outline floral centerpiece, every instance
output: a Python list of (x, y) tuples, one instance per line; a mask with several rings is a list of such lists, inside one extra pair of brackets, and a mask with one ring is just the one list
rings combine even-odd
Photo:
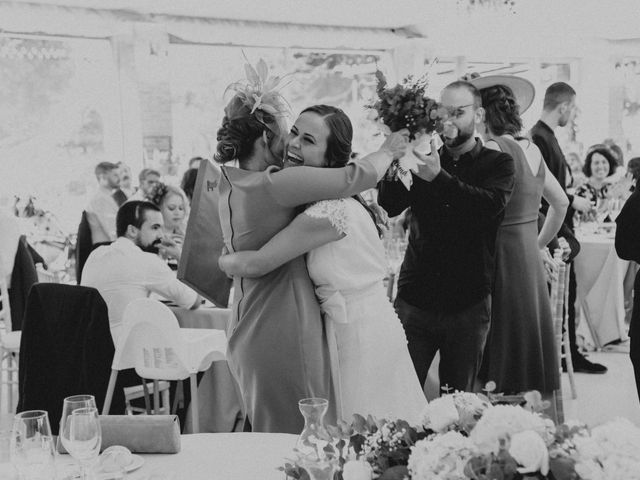
[[(487, 391), (487, 395), (456, 392), (434, 400), (426, 407), (419, 425), (411, 425), (403, 420), (376, 419), (355, 414), (352, 424), (341, 422), (336, 426), (327, 427), (329, 440), (317, 442), (317, 458), (326, 464), (331, 461), (335, 468), (328, 478), (335, 480), (509, 480), (532, 479), (565, 480), (595, 480), (640, 479), (640, 429), (627, 420), (619, 419), (591, 429), (577, 422), (558, 425), (540, 412), (547, 406), (538, 392), (529, 392), (522, 396), (522, 404), (505, 403), (505, 398)], [(320, 478), (308, 475), (305, 462), (299, 457), (281, 467), (288, 477), (300, 480)]]
[[(370, 119), (377, 121), (382, 131), (388, 133), (404, 129), (408, 130), (412, 146), (419, 149), (424, 148), (425, 140), (430, 139), (427, 135), (433, 132), (442, 130), (442, 124), (443, 112), (436, 101), (426, 96), (426, 89), (428, 85), (428, 78), (426, 74), (416, 79), (410, 75), (401, 83), (389, 88), (386, 78), (379, 69), (376, 73), (377, 83), (377, 101), (367, 106), (372, 112)], [(410, 150), (402, 159), (394, 161), (389, 171), (389, 178), (400, 179), (409, 189), (411, 182), (410, 170), (415, 170), (417, 159)]]

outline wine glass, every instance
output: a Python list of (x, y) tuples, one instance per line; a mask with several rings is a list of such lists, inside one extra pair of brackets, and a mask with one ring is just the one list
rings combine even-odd
[[(93, 395), (76, 395), (65, 398), (63, 402), (63, 408), (61, 416), (58, 441), (64, 446), (65, 450), (69, 451), (70, 430), (69, 428), (70, 424), (68, 420), (74, 410), (82, 408), (96, 407), (95, 399)], [(77, 472), (77, 478), (81, 472)]]
[(99, 454), (101, 445), (101, 430), (97, 408), (93, 407), (86, 407), (73, 410), (70, 416), (67, 420), (68, 424), (68, 438), (64, 443), (71, 456), (80, 463), (81, 471), (81, 478), (85, 480), (88, 478), (87, 474), (88, 468), (97, 458)]
[(50, 480), (54, 478), (54, 455), (53, 440), (47, 411), (33, 410), (19, 413), (14, 418), (10, 449), (12, 461), (21, 477), (28, 480)]

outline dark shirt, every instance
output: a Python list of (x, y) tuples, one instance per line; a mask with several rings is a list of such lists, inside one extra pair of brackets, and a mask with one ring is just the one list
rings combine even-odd
[[(615, 248), (617, 253), (620, 258), (633, 261), (640, 264), (640, 189), (636, 188), (634, 192), (625, 203), (616, 220)], [(640, 327), (640, 270), (636, 275), (634, 286), (634, 298), (632, 314), (630, 325), (629, 335), (633, 337)]]
[[(529, 132), (532, 140), (540, 150), (543, 158), (549, 169), (558, 181), (566, 194), (567, 184), (571, 185), (573, 181), (571, 171), (555, 135), (553, 130), (545, 123), (540, 119)], [(573, 220), (574, 210), (571, 206), (573, 199), (573, 195), (567, 195), (570, 203), (565, 216), (565, 224), (573, 231)], [(548, 204), (543, 198), (542, 203), (542, 212), (546, 215), (548, 208)], [(569, 175), (569, 182), (567, 182), (567, 175)]]
[(392, 217), (411, 207), (409, 242), (398, 280), (398, 296), (408, 303), (422, 309), (449, 312), (460, 312), (490, 294), (493, 276), (496, 234), (504, 214), (504, 209), (514, 185), (514, 162), (508, 154), (484, 148), (478, 140), (475, 147), (455, 161), (445, 148), (440, 150), (442, 170), (431, 183), (413, 175), (412, 189), (408, 192), (400, 181), (383, 181), (379, 183), (379, 203)]

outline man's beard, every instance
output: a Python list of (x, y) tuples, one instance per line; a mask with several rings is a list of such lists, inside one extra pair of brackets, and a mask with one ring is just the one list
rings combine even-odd
[(161, 244), (161, 240), (157, 240), (152, 243), (148, 245), (145, 246), (138, 243), (139, 248), (143, 251), (149, 253), (158, 254), (159, 252), (159, 245)]
[(448, 147), (453, 148), (461, 146), (471, 138), (472, 138), (474, 134), (474, 130), (472, 129), (466, 132), (459, 129), (457, 136), (453, 138), (449, 138), (443, 135), (445, 145)]

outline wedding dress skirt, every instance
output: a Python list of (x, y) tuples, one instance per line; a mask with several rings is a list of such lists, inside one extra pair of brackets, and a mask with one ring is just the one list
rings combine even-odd
[(315, 285), (323, 316), (329, 348), (332, 374), (337, 400), (338, 416), (347, 421), (351, 420), (354, 413), (389, 419), (405, 419), (412, 423), (417, 422), (427, 403), (409, 354), (405, 332), (387, 296), (382, 280), (387, 272), (383, 246), (370, 215), (355, 199), (346, 199), (317, 202), (304, 212), (315, 218), (328, 218), (336, 229), (346, 235), (342, 239), (319, 247), (308, 254), (307, 263), (310, 275)]

